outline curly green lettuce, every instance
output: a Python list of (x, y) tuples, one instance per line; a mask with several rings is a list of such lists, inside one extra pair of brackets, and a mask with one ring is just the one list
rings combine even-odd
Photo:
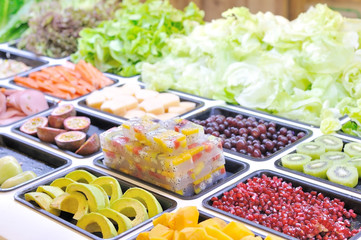
[(142, 67), (141, 78), (149, 88), (160, 90), (175, 89), (244, 106), (321, 127), (322, 132), (329, 133), (341, 129), (339, 118), (344, 114), (361, 123), (361, 107), (356, 104), (361, 98), (361, 55), (360, 44), (361, 20), (343, 18), (340, 13), (329, 9), (326, 5), (318, 4), (291, 21), (271, 13), (263, 13), (251, 14), (247, 8), (233, 8), (223, 13), (223, 18), (198, 26), (187, 36), (173, 35), (167, 42), (168, 54), (155, 63), (144, 63)]
[(130, 76), (139, 74), (140, 65), (144, 61), (153, 63), (164, 56), (164, 48), (166, 44), (166, 40), (173, 34), (187, 34), (197, 23), (203, 23), (204, 13), (192, 2), (182, 11), (175, 8), (170, 4), (168, 0), (147, 0), (144, 4), (137, 0), (124, 0), (122, 3), (122, 8), (117, 11), (113, 20), (103, 22), (96, 28), (86, 28), (79, 33), (81, 37), (78, 42), (78, 51), (72, 55), (72, 60), (76, 62), (82, 59), (92, 64), (102, 71), (109, 72), (125, 76)]
[(96, 27), (101, 21), (111, 19), (115, 11), (119, 6), (120, 0), (99, 0), (71, 1), (51, 0), (49, 1), (44, 1), (35, 5), (32, 9), (30, 15), (31, 17), (28, 22), (29, 28), (22, 36), (18, 45), (19, 48), (28, 50), (40, 55), (44, 55), (55, 58), (60, 58), (69, 56), (77, 50), (77, 40), (79, 37), (79, 33), (83, 28), (90, 27)]

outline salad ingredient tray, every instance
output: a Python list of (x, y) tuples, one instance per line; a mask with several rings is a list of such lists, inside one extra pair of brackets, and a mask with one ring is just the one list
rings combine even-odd
[(20, 140), (5, 134), (0, 134), (0, 157), (9, 156), (15, 157), (20, 164), (23, 171), (33, 171), (37, 176), (36, 178), (19, 185), (10, 188), (2, 189), (0, 187), (0, 192), (9, 191), (17, 188), (29, 183), (30, 182), (41, 178), (45, 176), (60, 170), (70, 165), (72, 161), (68, 159), (54, 153), (50, 153), (43, 149), (41, 149), (33, 144), (25, 143)]
[(295, 144), (311, 136), (312, 132), (309, 130), (288, 125), (280, 122), (268, 120), (265, 118), (257, 117), (244, 113), (233, 110), (222, 106), (212, 107), (206, 110), (188, 117), (187, 119), (201, 125), (205, 128), (205, 132), (222, 138), (223, 148), (225, 152), (256, 161), (263, 161), (268, 160), (272, 157), (291, 147)]
[[(114, 120), (105, 119), (91, 114), (79, 109), (75, 109), (76, 111), (77, 116), (81, 116), (86, 117), (90, 119), (90, 124), (89, 129), (86, 134), (87, 135), (87, 139), (94, 134), (99, 134), (111, 128), (119, 125), (119, 122), (118, 122)], [(56, 144), (43, 142), (36, 136), (30, 135), (20, 131), (21, 124), (18, 125), (12, 128), (12, 131), (16, 133), (31, 139), (39, 143), (41, 143), (50, 146), (55, 149), (62, 151), (72, 156), (79, 158), (90, 157), (95, 155), (102, 151), (101, 150), (97, 151), (97, 152), (87, 156), (83, 156), (75, 153), (75, 152), (68, 150), (64, 150), (58, 147)], [(50, 115), (50, 111), (49, 111), (38, 116), (43, 116), (45, 117)]]
[[(41, 69), (32, 72), (25, 76), (15, 76), (14, 79), (9, 81), (9, 83), (18, 86), (42, 91), (46, 95), (64, 100), (72, 100), (77, 99), (90, 93), (91, 92), (117, 83), (117, 80), (113, 78), (108, 78), (106, 74), (104, 74), (89, 64), (83, 61), (81, 61), (75, 65), (72, 63), (66, 62), (62, 65), (54, 65), (42, 67)], [(82, 67), (82, 71), (76, 70)], [(93, 74), (89, 74), (90, 71)], [(70, 67), (66, 65), (71, 65)]]
[[(2, 67), (0, 69), (0, 80), (12, 77), (15, 75), (23, 73), (43, 65), (47, 63), (48, 62), (38, 59), (33, 59), (29, 58), (17, 53), (13, 53), (8, 51), (4, 51), (0, 50), (0, 62)], [(6, 61), (10, 61), (9, 60), (11, 61), (7, 63)], [(16, 65), (12, 66), (13, 63)], [(16, 62), (12, 62), (12, 61), (16, 61)]]
[[(358, 239), (361, 235), (360, 231), (361, 223), (361, 216), (360, 199), (354, 197), (346, 194), (331, 190), (315, 184), (305, 182), (277, 172), (269, 170), (259, 170), (250, 174), (243, 178), (238, 182), (221, 190), (213, 195), (203, 200), (203, 206), (214, 211), (245, 222), (254, 226), (262, 225), (268, 229), (272, 229), (300, 239), (307, 239), (315, 237), (332, 236), (340, 237), (343, 239)], [(234, 207), (235, 201), (238, 207)], [(241, 197), (236, 195), (240, 193)]]
[[(56, 179), (58, 179), (68, 175), (69, 173), (80, 170), (84, 170), (92, 174), (97, 177), (109, 176), (105, 173), (90, 167), (86, 166), (78, 166), (78, 167), (70, 169), (54, 177), (33, 186), (32, 186), (25, 190), (16, 193), (15, 198), (16, 200), (41, 213), (55, 220), (72, 228), (93, 239), (103, 239), (99, 235), (91, 233), (80, 228), (75, 225), (75, 221), (72, 217), (72, 214), (68, 214), (62, 211), (59, 216), (57, 216), (49, 212), (42, 209), (31, 201), (24, 200), (27, 193), (35, 192), (39, 186), (48, 185)], [(177, 203), (173, 200), (165, 197), (157, 193), (149, 191), (158, 201), (165, 212), (171, 211), (175, 208)], [(151, 218), (135, 226), (111, 239), (118, 239), (124, 236), (130, 232), (135, 230), (140, 227), (141, 227), (153, 220)], [(127, 190), (136, 186), (125, 181), (117, 178), (116, 179), (119, 183), (119, 184), (124, 194)]]
[[(292, 160), (292, 156), (297, 156), (297, 150), (291, 152), (285, 156), (281, 159), (277, 159), (274, 164), (277, 168), (300, 175), (306, 177), (350, 191), (361, 194), (361, 185), (351, 174), (352, 170), (348, 175), (351, 166), (351, 169), (354, 165), (357, 173), (358, 159), (360, 157), (353, 157), (348, 154), (344, 151), (345, 148), (351, 141), (331, 135), (323, 135), (312, 142), (304, 142), (304, 144), (310, 143), (311, 145), (316, 142), (320, 142), (318, 140), (326, 139), (326, 141), (331, 142), (335, 147), (336, 145), (334, 141), (338, 141), (341, 145), (336, 147), (340, 149), (338, 150), (326, 151), (315, 159), (311, 160), (307, 163), (303, 164), (301, 160), (296, 160), (289, 163), (293, 165), (288, 166), (289, 161)], [(349, 165), (344, 168), (336, 169), (336, 171), (343, 171), (338, 174), (345, 180), (341, 182), (335, 182), (340, 177), (335, 176), (330, 180), (328, 177), (328, 169), (335, 165)], [(353, 186), (347, 186), (353, 182), (357, 183)], [(356, 147), (359, 145), (356, 143)], [(300, 146), (299, 144), (298, 148), (299, 150)]]
[[(220, 233), (218, 231), (214, 231), (213, 227), (218, 228), (216, 227), (220, 227), (220, 229), (224, 228), (230, 222), (220, 220), (220, 219), (206, 212), (199, 210), (198, 211), (199, 214), (198, 219), (198, 227), (202, 227), (206, 228), (210, 226), (211, 228), (207, 230), (213, 229), (213, 237), (218, 237), (218, 239), (222, 239), (220, 238), (225, 237), (228, 239), (227, 236), (224, 236)], [(239, 231), (237, 236), (239, 236), (241, 240), (243, 237), (250, 236), (260, 237), (262, 239), (266, 238), (263, 235), (256, 232), (252, 232), (247, 229), (247, 227), (242, 227), (242, 231), (241, 231), (237, 229), (235, 232)], [(170, 221), (165, 221), (163, 220), (167, 218), (169, 220), (168, 215), (166, 218), (162, 219), (162, 215), (159, 219), (155, 220), (156, 223), (168, 227), (167, 224)], [(174, 213), (172, 214), (176, 214), (179, 210), (180, 213), (181, 211), (188, 212), (194, 209), (189, 209), (181, 208)], [(146, 232), (142, 232), (141, 234), (145, 234), (145, 233), (150, 231), (155, 227), (151, 227), (146, 230)], [(214, 223), (210, 220), (212, 220), (215, 219)], [(272, 234), (272, 235), (277, 236), (277, 235)], [(279, 235), (280, 238), (282, 234)], [(131, 239), (136, 240), (136, 238)], [(206, 232), (209, 233), (210, 231)]]
[(142, 83), (132, 83), (127, 83), (117, 87), (109, 87), (89, 94), (86, 99), (79, 101), (79, 105), (104, 113), (108, 114), (112, 116), (116, 116), (126, 120), (135, 117), (140, 117), (146, 114), (150, 114), (155, 117), (163, 120), (182, 115), (187, 114), (198, 109), (204, 105), (204, 102), (185, 96), (179, 95), (175, 92), (161, 92), (145, 89)]

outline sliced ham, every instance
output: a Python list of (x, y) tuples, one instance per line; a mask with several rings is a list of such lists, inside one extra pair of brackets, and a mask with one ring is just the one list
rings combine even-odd
[(4, 96), (9, 96), (14, 93), (17, 92), (21, 91), (23, 90), (9, 89), (1, 88), (1, 92), (4, 94), (6, 95)]
[(7, 100), (5, 95), (1, 92), (0, 93), (0, 115), (4, 113), (4, 111), (5, 113), (7, 108), (6, 105)]
[(20, 100), (19, 104), (21, 109), (25, 114), (30, 115), (40, 112), (49, 108), (49, 106), (47, 102), (43, 93), (39, 91), (35, 90), (29, 90), (31, 89), (27, 90), (24, 90), (21, 96), (20, 95)]
[(12, 123), (21, 119), (29, 115), (32, 115), (49, 108), (45, 95), (41, 92), (36, 90), (16, 90), (1, 88), (0, 95), (0, 125), (6, 125)]
[(20, 105), (20, 97), (23, 93), (25, 91), (21, 90), (16, 90), (16, 92), (14, 92), (10, 95), (7, 98), (7, 106), (10, 107), (11, 107), (21, 110)]
[(27, 115), (25, 114), (21, 111), (17, 109), (13, 108), (7, 108), (7, 111), (2, 113), (1, 115), (0, 113), (0, 119), (6, 119), (11, 118), (17, 116), (25, 117)]

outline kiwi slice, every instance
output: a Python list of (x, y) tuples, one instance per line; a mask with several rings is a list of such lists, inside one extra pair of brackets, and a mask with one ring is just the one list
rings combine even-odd
[(284, 167), (298, 171), (303, 172), (303, 165), (311, 161), (311, 157), (307, 155), (295, 153), (293, 154), (289, 154), (281, 158), (281, 162)]
[(344, 152), (348, 154), (351, 157), (361, 156), (361, 143), (355, 142), (351, 142), (346, 144), (345, 144), (344, 148)]
[(298, 145), (296, 149), (297, 153), (304, 154), (309, 156), (313, 159), (319, 159), (321, 154), (325, 153), (325, 148), (323, 144), (322, 143), (308, 142), (306, 143), (302, 143)]
[(361, 176), (361, 157), (354, 157), (352, 158), (346, 162), (348, 164), (353, 166), (357, 168), (359, 176), (360, 178)]
[(314, 142), (323, 144), (325, 146), (325, 150), (326, 152), (331, 151), (342, 151), (343, 146), (343, 142), (342, 139), (339, 138), (332, 135), (324, 135), (315, 139)]
[(344, 163), (349, 160), (351, 159), (348, 154), (344, 153), (345, 152), (330, 151), (321, 155), (320, 158), (322, 160), (330, 161), (333, 164), (340, 164)]
[(326, 173), (329, 181), (350, 187), (355, 187), (358, 183), (358, 173), (357, 169), (353, 166), (342, 164), (340, 165), (334, 165), (329, 168)]
[(331, 161), (323, 160), (316, 160), (309, 162), (303, 166), (303, 172), (310, 175), (317, 177), (326, 179), (327, 177), (326, 173), (328, 169), (332, 166), (332, 162)]

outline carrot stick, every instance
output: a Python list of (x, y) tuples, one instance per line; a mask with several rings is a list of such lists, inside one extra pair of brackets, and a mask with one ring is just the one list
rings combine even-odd
[(24, 86), (36, 89), (38, 88), (38, 86), (37, 82), (30, 78), (24, 77), (15, 77), (14, 80), (16, 83), (21, 84)]

